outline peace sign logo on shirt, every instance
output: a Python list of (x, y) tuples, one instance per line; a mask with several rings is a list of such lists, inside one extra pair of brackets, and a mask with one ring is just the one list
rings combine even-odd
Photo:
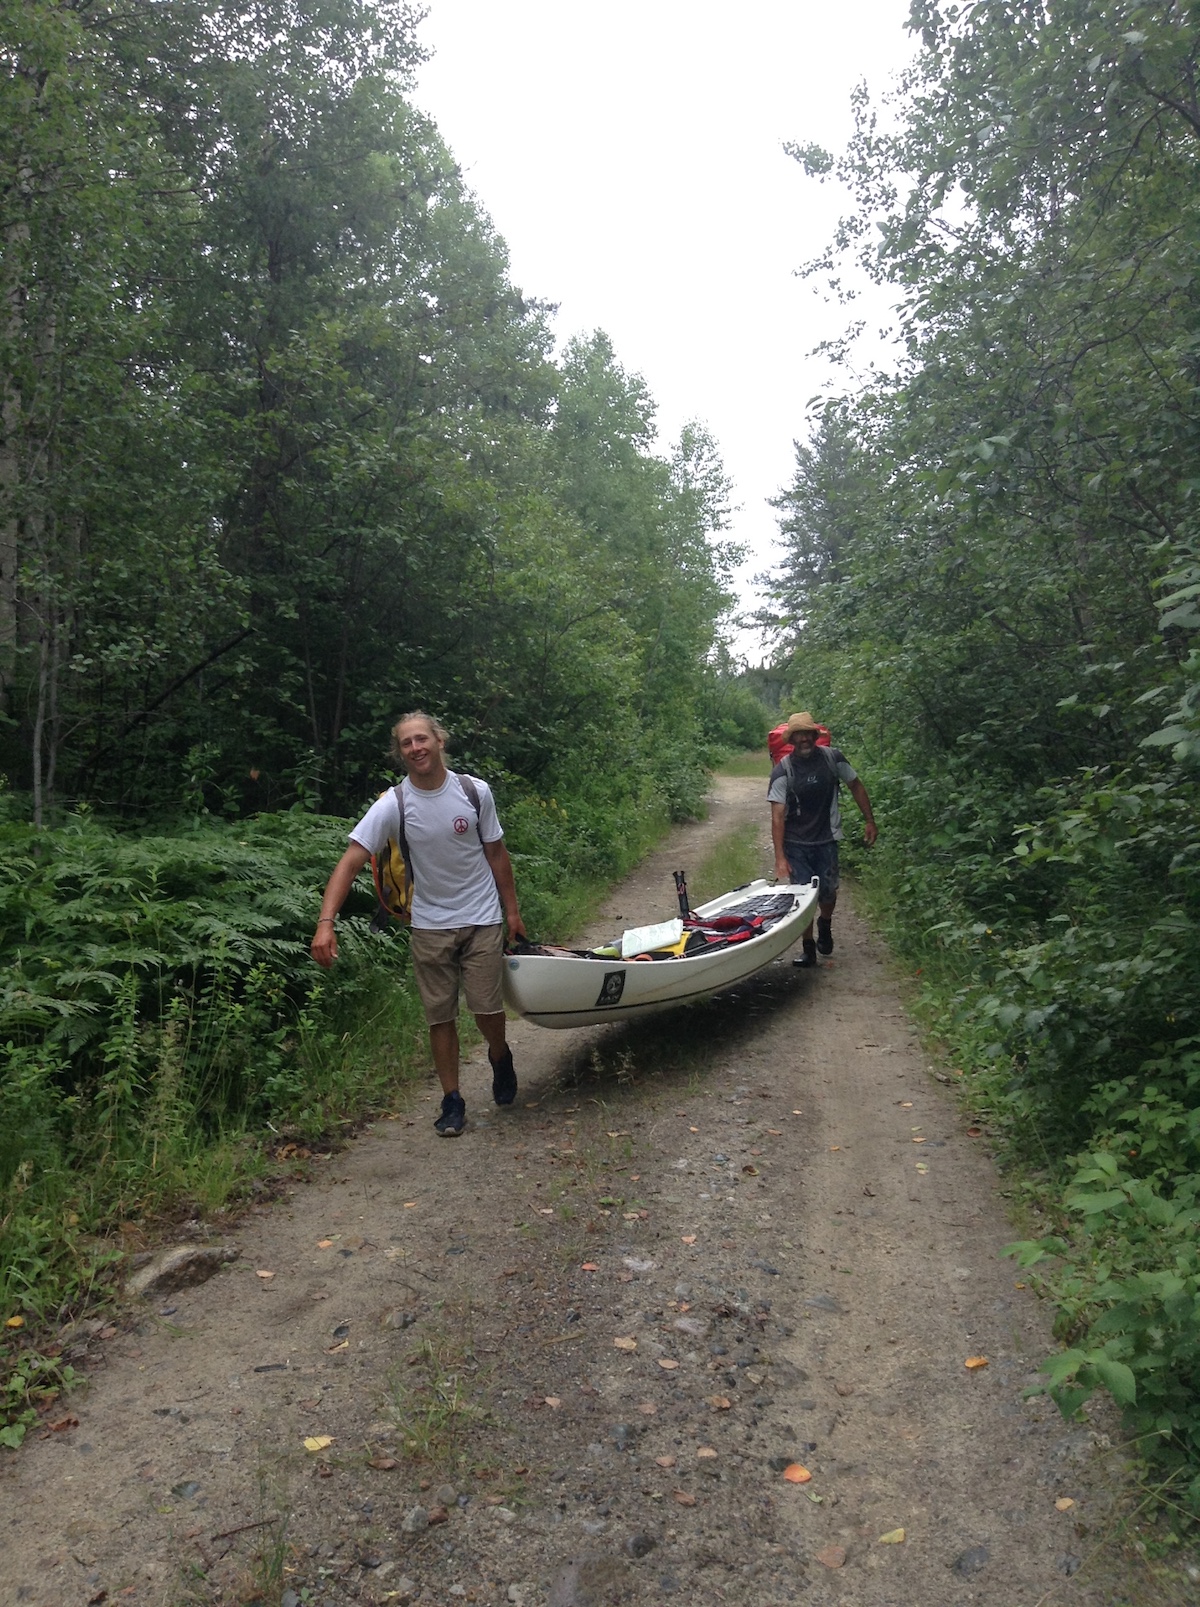
[(469, 829), (469, 823), (466, 818), (460, 815), (454, 819), (453, 824), (454, 832), (458, 835), (466, 834)]

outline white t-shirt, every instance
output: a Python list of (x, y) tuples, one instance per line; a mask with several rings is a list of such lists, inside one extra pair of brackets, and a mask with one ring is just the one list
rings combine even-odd
[[(483, 781), (473, 777), (479, 796), (478, 831), (476, 813), (455, 774), (449, 773), (445, 782), (435, 790), (416, 789), (407, 777), (403, 782), (405, 825), (414, 885), (411, 925), (421, 929), (442, 930), (500, 923), (503, 913), (496, 884), (481, 845), (503, 838), (490, 788)], [(376, 855), (399, 830), (399, 812), (393, 788), (381, 796), (350, 833), (350, 840)]]

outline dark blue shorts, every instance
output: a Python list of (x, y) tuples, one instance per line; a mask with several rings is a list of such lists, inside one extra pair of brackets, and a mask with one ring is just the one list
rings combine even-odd
[(813, 876), (819, 879), (819, 902), (826, 903), (833, 901), (836, 896), (839, 885), (839, 862), (837, 841), (811, 845), (785, 844), (785, 852), (794, 882), (798, 884), (811, 882)]

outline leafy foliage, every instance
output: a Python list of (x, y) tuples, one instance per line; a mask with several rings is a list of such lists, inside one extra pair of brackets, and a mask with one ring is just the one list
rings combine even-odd
[(37, 1422), (39, 1410), (45, 1411), (66, 1391), (79, 1382), (78, 1376), (71, 1366), (32, 1350), (21, 1350), (0, 1384), (0, 1447), (14, 1449), (21, 1445), (30, 1427)]
[(886, 124), (860, 94), (857, 133), (846, 154), (795, 151), (814, 178), (845, 182), (856, 202), (831, 249), (807, 271), (836, 274), (847, 253), (900, 295), (897, 370), (818, 408), (781, 507), (785, 557), (773, 584), (795, 704), (823, 711), (870, 778), (882, 846), (865, 870), (892, 930), (918, 968), (926, 1007), (967, 1068), (973, 1098), (1066, 1202), (1056, 1288), (1073, 1348), (1051, 1364), (1055, 1390), (1068, 1411), (1092, 1388), (1108, 1388), (1167, 1459), (1200, 1468), (1196, 1426), (1200, 1384), (1186, 1326), (1195, 1270), (1185, 1246), (1198, 1166), (1191, 1135), (1200, 1097), (1195, 1075), (1200, 969), (1197, 702), (1196, 358), (1200, 311), (1194, 270), (1197, 34), (1191, 7), (1078, 0), (1047, 9), (991, 0), (966, 8), (916, 0), (909, 20), (924, 46)]
[(1126, 1411), (1138, 1436), (1175, 1470), (1186, 1470), (1188, 1503), (1195, 1507), (1200, 1499), (1200, 1349), (1200, 1180), (1193, 1146), (1192, 1170), (1165, 1183), (1134, 1175), (1111, 1150), (1103, 1149), (1079, 1158), (1064, 1204), (1081, 1222), (1070, 1242), (1055, 1236), (1012, 1247), (1024, 1267), (1035, 1267), (1052, 1256), (1060, 1262), (1052, 1281), (1061, 1305), (1060, 1331), (1087, 1336), (1084, 1345), (1072, 1344), (1047, 1362), (1048, 1389), (1066, 1416), (1075, 1413), (1097, 1388), (1105, 1388)]
[(700, 774), (683, 753), (723, 739), (705, 717), (725, 678), (714, 657), (734, 551), (722, 540), (729, 495), (713, 441), (695, 424), (660, 456), (650, 395), (598, 332), (553, 361), (545, 307), (511, 284), (505, 250), (433, 126), (405, 97), (420, 53), (416, 12), (395, 0), (313, 0), (248, 8), (238, 0), (181, 0), (124, 9), (0, 4), (0, 167), (20, 177), (1, 191), (0, 335), (0, 765), (45, 821), (66, 801), (85, 799), (134, 821), (290, 807), (352, 811), (375, 783), (383, 731), (407, 707), (435, 707), (477, 765), (553, 794), (613, 729), (637, 731), (620, 761), (685, 814)]
[(0, 1192), (0, 1303), (38, 1310), (70, 1289), (72, 1263), (84, 1264), (80, 1236), (202, 1190), (207, 1149), (271, 1124), (314, 1137), (348, 1104), (380, 1096), (387, 1085), (372, 1064), (381, 1035), (419, 1043), (418, 1013), (409, 995), (399, 943), (368, 934), (363, 919), (349, 921), (346, 962), (333, 979), (318, 978), (307, 952), (314, 908), (341, 835), (332, 824), (298, 812), (223, 830), (209, 828), (171, 839), (127, 838), (85, 819), (49, 833), (11, 824), (4, 828), (6, 876), (0, 895), (0, 948), (5, 962), (0, 1008)]

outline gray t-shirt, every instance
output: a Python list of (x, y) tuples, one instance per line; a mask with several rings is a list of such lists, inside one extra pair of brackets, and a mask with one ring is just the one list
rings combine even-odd
[(768, 802), (789, 805), (784, 827), (784, 843), (809, 846), (838, 841), (843, 837), (839, 799), (839, 781), (851, 782), (857, 779), (857, 774), (839, 749), (816, 747), (808, 762), (798, 760), (794, 753), (788, 757), (793, 766), (794, 781), (793, 796), (789, 802), (785, 761), (775, 766), (771, 773), (768, 792)]
[[(442, 930), (500, 923), (503, 914), (496, 884), (481, 845), (503, 838), (492, 795), (486, 783), (473, 777), (479, 796), (478, 831), (476, 813), (454, 773), (450, 773), (442, 786), (432, 791), (414, 787), (407, 777), (403, 782), (405, 825), (413, 878), (412, 926), (423, 929)], [(349, 834), (351, 840), (376, 855), (390, 838), (398, 836), (399, 812), (393, 788), (382, 795)]]

